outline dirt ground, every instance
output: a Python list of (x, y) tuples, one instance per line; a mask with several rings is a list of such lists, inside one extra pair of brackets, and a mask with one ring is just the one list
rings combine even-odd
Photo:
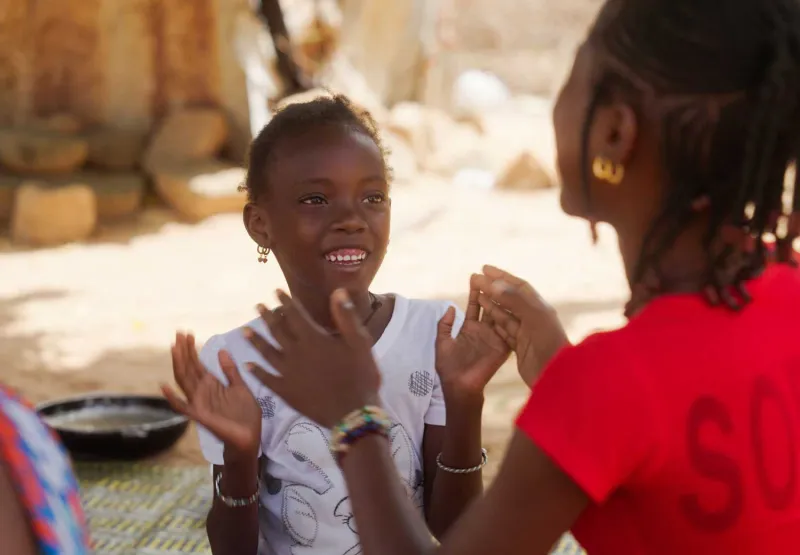
[[(104, 230), (90, 243), (36, 251), (18, 249), (0, 238), (0, 380), (18, 388), (34, 402), (90, 391), (157, 393), (159, 383), (171, 379), (168, 347), (176, 330), (193, 330), (201, 340), (215, 333), (228, 330), (253, 318), (255, 303), (272, 299), (272, 291), (284, 282), (275, 264), (259, 265), (254, 243), (245, 235), (239, 214), (221, 215), (194, 226), (176, 223), (165, 209), (150, 208), (134, 222)], [(394, 191), (393, 234), (389, 254), (374, 286), (375, 291), (395, 291), (412, 297), (453, 299), (464, 304), (469, 274), (489, 262), (525, 277), (557, 308), (572, 338), (579, 338), (596, 329), (619, 325), (626, 292), (613, 233), (604, 228), (599, 246), (592, 248), (586, 223), (566, 218), (559, 210), (557, 191), (519, 194), (459, 190), (448, 184), (428, 181)], [(516, 376), (513, 360), (492, 383), (485, 410), (485, 444), (498, 456), (507, 440), (515, 413), (526, 397), (526, 389)], [(169, 464), (202, 464), (193, 431), (160, 460)]]

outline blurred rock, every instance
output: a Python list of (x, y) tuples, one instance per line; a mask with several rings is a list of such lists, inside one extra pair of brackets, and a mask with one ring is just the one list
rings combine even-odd
[(144, 176), (136, 173), (113, 173), (91, 172), (87, 171), (48, 180), (47, 184), (53, 187), (63, 187), (71, 185), (84, 185), (90, 187), (95, 193), (97, 204), (97, 211), (99, 220), (108, 222), (125, 218), (137, 213), (141, 207), (146, 183)]
[(187, 109), (177, 111), (165, 117), (152, 139), (144, 154), (143, 167), (149, 172), (153, 172), (156, 167), (166, 163), (203, 160), (217, 156), (223, 148), (228, 137), (228, 125), (224, 114), (217, 110), (209, 109)]
[(196, 222), (218, 213), (235, 212), (242, 210), (247, 201), (245, 194), (238, 191), (238, 187), (244, 183), (245, 175), (244, 169), (216, 161), (203, 161), (166, 163), (155, 168), (153, 172), (156, 190), (160, 197), (186, 221)]
[(59, 113), (46, 117), (37, 119), (32, 122), (29, 127), (38, 131), (51, 132), (68, 135), (74, 135), (80, 133), (83, 127), (83, 123), (76, 116), (66, 113)]
[(511, 100), (511, 94), (507, 86), (495, 75), (487, 71), (473, 70), (467, 70), (459, 75), (454, 84), (452, 93), (453, 103), (453, 112), (457, 117), (472, 116), (479, 114), (487, 110), (497, 109)]
[(500, 190), (536, 190), (549, 188), (554, 185), (553, 181), (549, 174), (544, 170), (542, 166), (530, 152), (523, 152), (516, 157), (500, 174), (494, 185), (494, 187)]
[(94, 191), (86, 185), (70, 185), (62, 187), (52, 187), (33, 181), (25, 181), (17, 191), (12, 215), (11, 228), (12, 240), (19, 243), (40, 246), (49, 246), (84, 240), (92, 234), (97, 222), (97, 203)]
[(418, 174), (418, 166), (416, 157), (412, 149), (404, 139), (390, 132), (384, 132), (381, 136), (382, 143), (388, 152), (388, 158), (387, 162), (391, 169), (394, 183), (402, 184), (411, 182)]
[(142, 157), (145, 145), (145, 136), (141, 132), (112, 129), (98, 129), (90, 132), (85, 135), (89, 150), (87, 162), (99, 168), (118, 171), (132, 170), (137, 167)]
[(25, 174), (57, 174), (70, 173), (84, 164), (88, 155), (88, 146), (86, 141), (78, 137), (24, 129), (0, 130), (0, 162), (9, 169), (15, 172)]
[(15, 194), (18, 187), (22, 181), (21, 178), (14, 176), (0, 176), (0, 222), (5, 223), (9, 221), (12, 213)]

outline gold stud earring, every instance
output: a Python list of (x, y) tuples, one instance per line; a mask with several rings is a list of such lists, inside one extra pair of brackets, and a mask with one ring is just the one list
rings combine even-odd
[(619, 185), (622, 181), (626, 170), (622, 164), (616, 164), (609, 159), (597, 156), (594, 160), (592, 166), (593, 173), (596, 178), (613, 185)]
[(270, 249), (260, 245), (257, 247), (258, 257), (258, 262), (261, 263), (267, 263), (268, 259), (268, 256), (270, 252)]

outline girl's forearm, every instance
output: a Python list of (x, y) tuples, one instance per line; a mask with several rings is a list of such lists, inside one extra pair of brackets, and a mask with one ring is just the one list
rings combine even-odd
[[(229, 507), (218, 498), (215, 491), (214, 500), (206, 524), (209, 541), (213, 555), (256, 555), (258, 550), (258, 502), (242, 507)], [(258, 487), (258, 459), (253, 457), (252, 461), (227, 461), (223, 467), (215, 467), (214, 479), (215, 483), (217, 473), (222, 472), (220, 483), (221, 494), (238, 499), (249, 498)]]
[[(442, 448), (441, 459), (442, 465), (455, 469), (466, 469), (480, 466), (482, 462), (481, 424), (483, 397), (447, 403), (447, 421)], [(483, 493), (483, 479), (481, 470), (468, 473), (454, 473), (437, 468), (433, 483), (430, 505), (427, 512), (429, 529), (439, 539), (461, 515), (473, 500)]]
[(414, 508), (397, 476), (397, 469), (392, 458), (389, 445), (385, 438), (376, 435), (365, 437), (353, 444), (343, 461), (342, 468), (346, 481), (364, 555), (432, 555), (436, 550), (430, 533), (418, 510)]

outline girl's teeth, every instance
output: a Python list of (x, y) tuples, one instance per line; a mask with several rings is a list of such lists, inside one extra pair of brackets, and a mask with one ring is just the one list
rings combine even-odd
[(363, 253), (355, 255), (334, 255), (332, 254), (325, 257), (331, 262), (358, 262), (362, 261), (367, 257), (366, 253)]

